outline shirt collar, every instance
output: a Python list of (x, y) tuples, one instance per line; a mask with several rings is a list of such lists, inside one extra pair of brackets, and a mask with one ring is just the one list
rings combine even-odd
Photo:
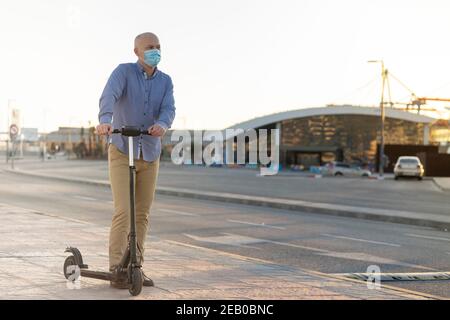
[[(143, 74), (145, 73), (145, 69), (144, 68), (139, 62), (138, 60), (136, 63), (137, 66), (139, 71)], [(159, 71), (157, 67), (155, 67), (155, 70), (152, 77), (149, 78), (152, 79), (157, 75)]]

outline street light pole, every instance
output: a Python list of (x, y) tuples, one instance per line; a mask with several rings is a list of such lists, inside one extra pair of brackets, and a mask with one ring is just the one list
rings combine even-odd
[(385, 138), (384, 140), (385, 132), (384, 134), (385, 128), (385, 110), (384, 106), (385, 104), (384, 99), (384, 95), (386, 82), (388, 75), (388, 71), (385, 67), (383, 60), (372, 60), (368, 63), (381, 63), (382, 71), (382, 86), (380, 104), (381, 117), (380, 139), (379, 162), (379, 179), (384, 179), (384, 165), (385, 161), (384, 150)]
[(46, 124), (46, 116), (47, 110), (44, 106), (43, 111), (43, 136), (44, 134), (43, 143), (42, 152), (43, 154), (42, 161), (45, 162), (46, 154), (46, 145), (47, 141)]

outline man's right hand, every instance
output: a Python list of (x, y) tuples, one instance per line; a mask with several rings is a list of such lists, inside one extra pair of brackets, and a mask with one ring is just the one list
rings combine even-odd
[(97, 134), (100, 135), (110, 135), (112, 132), (112, 128), (111, 124), (99, 124), (96, 128)]

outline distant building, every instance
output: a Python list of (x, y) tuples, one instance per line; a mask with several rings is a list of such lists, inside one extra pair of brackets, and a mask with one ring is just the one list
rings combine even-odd
[(39, 142), (39, 139), (38, 128), (30, 128), (22, 127), (20, 131), (20, 135), (22, 140), (25, 142)]
[[(377, 160), (377, 145), (380, 140), (380, 108), (344, 105), (301, 109), (277, 113), (256, 118), (233, 125), (229, 129), (280, 129), (280, 163), (286, 167), (298, 165), (306, 168), (316, 165), (320, 165), (333, 160), (359, 164), (374, 168)], [(442, 121), (429, 117), (391, 108), (385, 108), (385, 144), (406, 145), (419, 145), (442, 144), (450, 142), (449, 135), (450, 131), (448, 122)]]
[(106, 139), (95, 134), (94, 132), (95, 128), (93, 127), (88, 128), (80, 127), (59, 127), (59, 129), (42, 136), (40, 141), (44, 141), (46, 145), (46, 150), (50, 153), (63, 152), (71, 154), (75, 154), (77, 158), (83, 158), (87, 157), (98, 158), (104, 158), (106, 155)]

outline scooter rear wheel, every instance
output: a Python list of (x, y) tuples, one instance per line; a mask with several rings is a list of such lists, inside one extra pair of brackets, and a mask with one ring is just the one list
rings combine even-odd
[(131, 269), (131, 285), (129, 291), (132, 296), (136, 296), (140, 294), (142, 290), (143, 284), (143, 276), (141, 268), (137, 267)]

